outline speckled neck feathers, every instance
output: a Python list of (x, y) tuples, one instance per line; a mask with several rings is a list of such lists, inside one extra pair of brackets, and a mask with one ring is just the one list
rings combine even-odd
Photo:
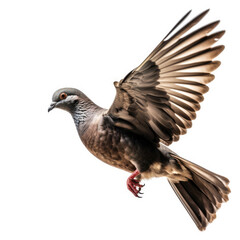
[(85, 105), (87, 105), (83, 102), (82, 102), (78, 104), (72, 113), (72, 116), (75, 124), (77, 128), (78, 128), (78, 127), (80, 123), (83, 124), (85, 123), (87, 117), (87, 113), (88, 109)]
[(89, 99), (87, 101), (81, 100), (78, 103), (75, 107), (71, 112), (74, 122), (77, 128), (78, 130), (79, 128), (80, 133), (88, 126), (91, 121), (92, 117), (100, 110), (102, 109), (94, 103)]

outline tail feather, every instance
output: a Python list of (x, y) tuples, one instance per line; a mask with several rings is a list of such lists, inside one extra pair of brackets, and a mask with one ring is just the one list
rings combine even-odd
[(181, 184), (183, 182), (175, 183), (174, 183), (170, 180), (168, 180), (171, 186), (175, 192), (181, 202), (186, 209), (189, 214), (193, 220), (196, 225), (200, 230), (204, 230), (205, 229), (207, 225), (207, 220), (206, 222), (205, 217), (201, 210), (199, 209), (198, 205), (194, 202), (189, 194)]
[(171, 179), (168, 179), (169, 183), (184, 206), (194, 221), (197, 226), (200, 230), (205, 230), (207, 224), (212, 222), (216, 217), (216, 211), (220, 208), (222, 203), (228, 201), (228, 195), (230, 192), (230, 188), (228, 187), (229, 181), (228, 179), (224, 177), (214, 173), (195, 164), (180, 157), (172, 153), (171, 156), (186, 168), (191, 174), (192, 178), (187, 181), (183, 181), (175, 182)]

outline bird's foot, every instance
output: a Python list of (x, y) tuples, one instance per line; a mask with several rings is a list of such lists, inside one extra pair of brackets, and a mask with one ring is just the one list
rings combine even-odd
[(138, 195), (140, 194), (144, 194), (142, 193), (141, 192), (141, 188), (145, 186), (145, 185), (140, 184), (140, 180), (138, 180), (134, 178), (141, 174), (140, 173), (138, 170), (135, 170), (131, 176), (127, 179), (127, 184), (128, 190), (130, 190), (134, 195), (135, 196), (139, 198), (140, 198), (142, 197)]

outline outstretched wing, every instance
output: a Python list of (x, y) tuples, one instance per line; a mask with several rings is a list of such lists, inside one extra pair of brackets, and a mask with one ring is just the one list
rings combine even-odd
[(183, 17), (163, 40), (143, 62), (141, 65), (132, 71), (122, 80), (114, 83), (117, 91), (115, 99), (107, 114), (111, 118), (114, 125), (131, 131), (143, 136), (149, 140), (157, 144), (161, 142), (167, 145), (178, 140), (180, 135), (186, 133), (186, 129), (191, 127), (192, 120), (196, 118), (196, 113), (200, 108), (200, 102), (203, 101), (203, 94), (208, 91), (207, 84), (214, 79), (214, 75), (210, 73), (220, 66), (220, 61), (211, 61), (224, 50), (224, 46), (210, 47), (223, 36), (224, 31), (208, 34), (218, 25), (219, 21), (213, 22), (190, 33), (187, 32), (202, 19), (207, 14), (208, 10), (199, 15), (189, 22), (178, 31), (175, 30), (189, 14), (189, 12)]

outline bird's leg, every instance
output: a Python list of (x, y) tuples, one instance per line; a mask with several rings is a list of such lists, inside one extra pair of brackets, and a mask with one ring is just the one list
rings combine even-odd
[(140, 198), (139, 194), (143, 194), (140, 192), (142, 187), (143, 187), (145, 186), (140, 184), (140, 180), (138, 180), (134, 178), (141, 174), (140, 173), (138, 170), (135, 170), (132, 174), (127, 180), (127, 184), (128, 190), (130, 190), (134, 195), (135, 196)]

